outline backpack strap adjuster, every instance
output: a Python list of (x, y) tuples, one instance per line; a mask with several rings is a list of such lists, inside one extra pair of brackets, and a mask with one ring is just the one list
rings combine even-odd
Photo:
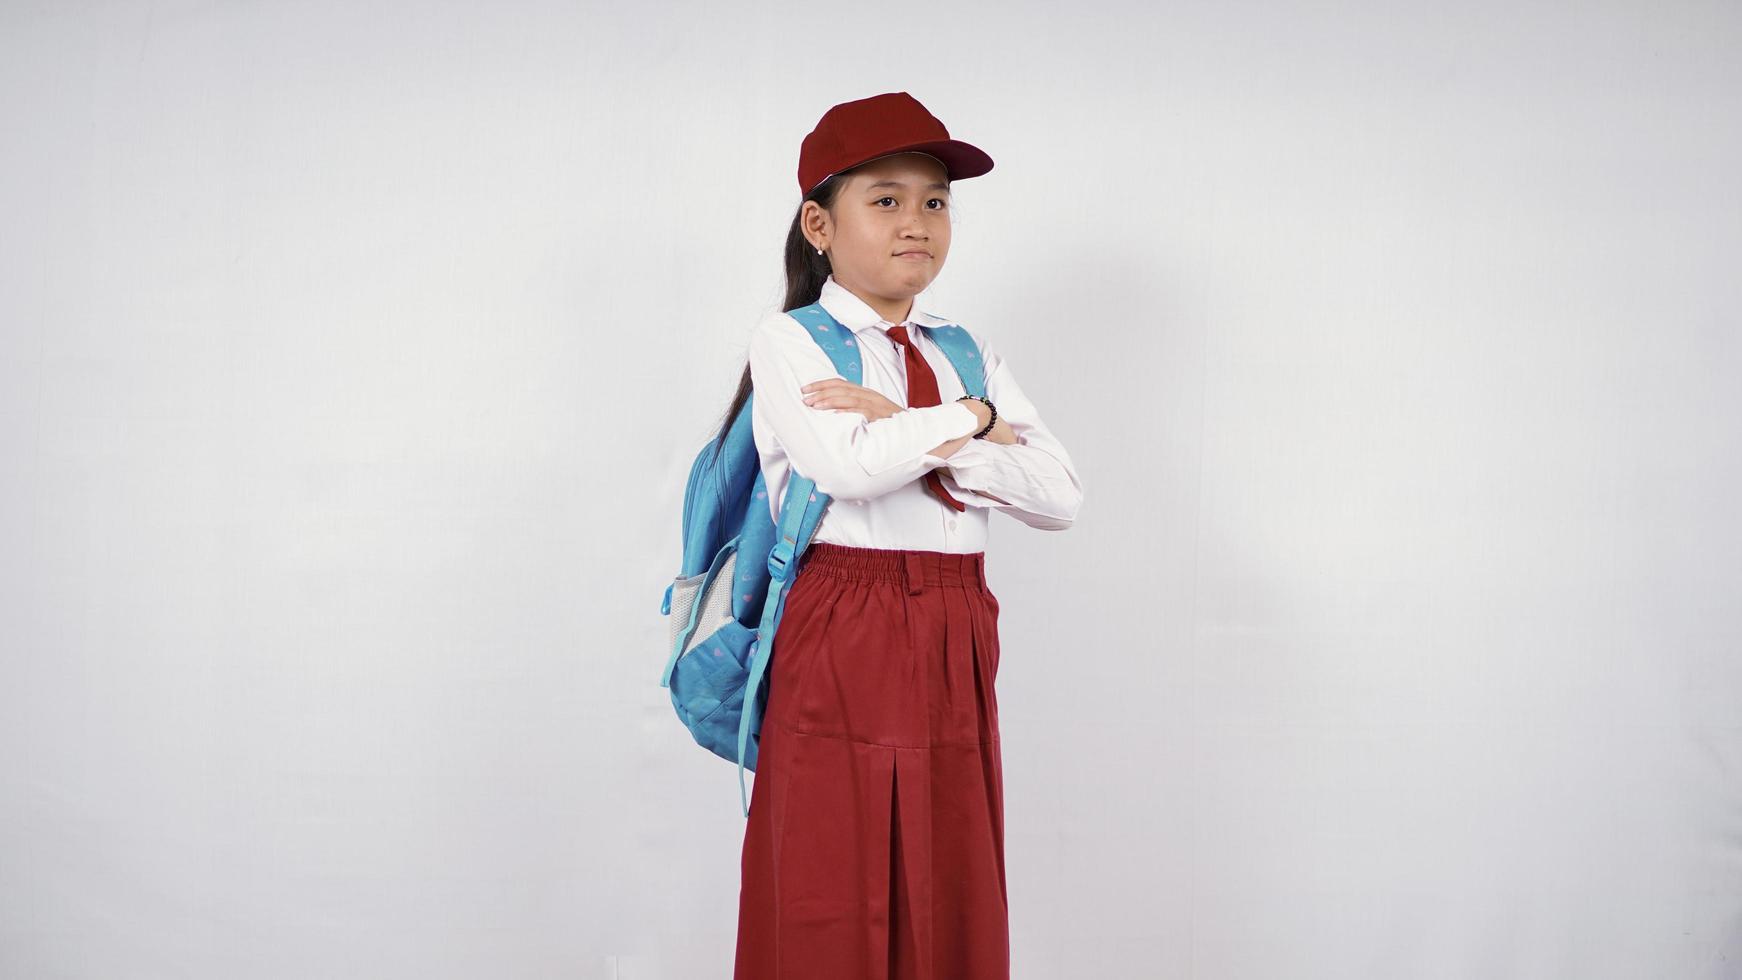
[(770, 552), (767, 561), (767, 566), (772, 577), (777, 581), (785, 581), (795, 552), (793, 538), (783, 536)]

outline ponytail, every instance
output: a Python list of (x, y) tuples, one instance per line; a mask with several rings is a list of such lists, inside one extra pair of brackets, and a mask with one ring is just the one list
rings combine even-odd
[[(782, 311), (790, 311), (817, 302), (831, 269), (827, 256), (819, 253), (803, 234), (802, 223), (805, 202), (813, 201), (826, 210), (831, 209), (842, 181), (835, 175), (823, 181), (803, 198), (790, 226), (784, 251), (786, 294)], [(753, 390), (751, 369), (746, 363), (733, 399), (722, 420), (714, 440), (716, 459), (723, 445), (725, 437)]]

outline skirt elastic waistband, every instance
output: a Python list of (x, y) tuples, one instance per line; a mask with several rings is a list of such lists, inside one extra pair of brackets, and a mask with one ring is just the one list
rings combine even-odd
[(962, 586), (985, 590), (984, 552), (955, 553), (921, 550), (854, 547), (825, 542), (812, 542), (801, 556), (800, 572), (863, 581), (880, 581), (906, 585), (912, 592), (923, 586)]

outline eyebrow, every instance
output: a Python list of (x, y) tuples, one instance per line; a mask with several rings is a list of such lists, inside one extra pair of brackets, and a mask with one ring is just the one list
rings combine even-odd
[[(908, 185), (904, 182), (892, 180), (882, 180), (867, 186), (866, 191), (884, 187), (891, 187), (905, 189)], [(947, 184), (940, 182), (934, 182), (925, 186), (926, 190), (940, 190), (947, 193), (950, 189)]]

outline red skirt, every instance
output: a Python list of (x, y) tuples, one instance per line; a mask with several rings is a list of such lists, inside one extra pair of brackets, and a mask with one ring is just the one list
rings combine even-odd
[(984, 578), (984, 554), (861, 548), (814, 541), (803, 555), (770, 654), (768, 693), (742, 855), (735, 980), (1009, 980), (1008, 907), (1004, 864), (1002, 778), (995, 684), (999, 658), (998, 605)]

